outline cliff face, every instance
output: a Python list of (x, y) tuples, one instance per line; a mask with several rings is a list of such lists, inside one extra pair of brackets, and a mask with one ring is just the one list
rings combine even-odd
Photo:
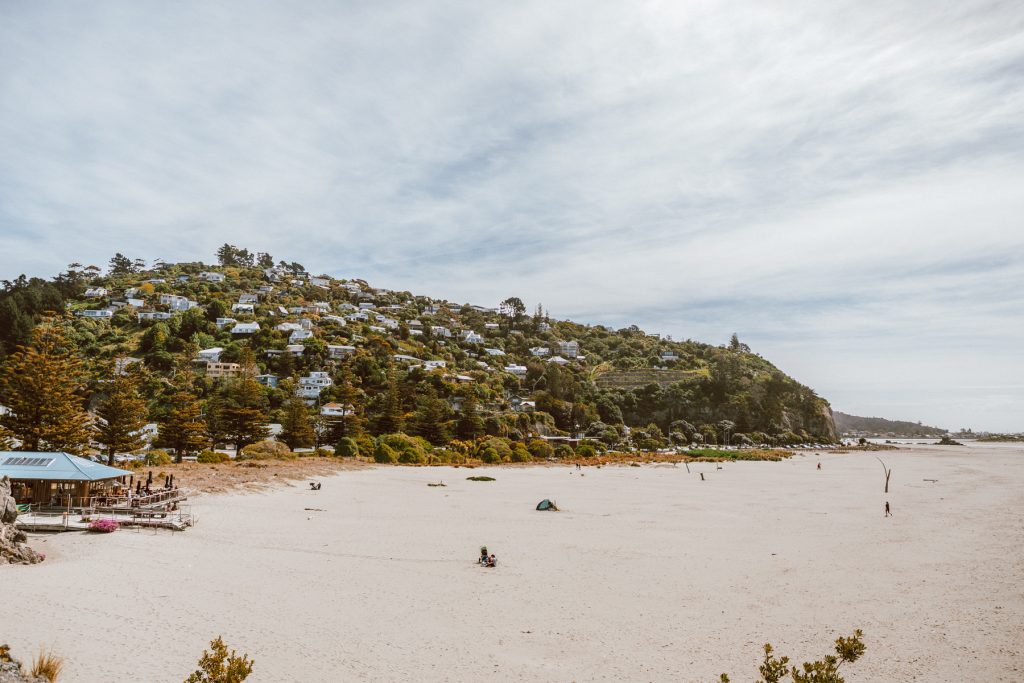
[(11, 492), (10, 480), (4, 476), (0, 481), (0, 564), (34, 564), (42, 561), (43, 557), (24, 544), (27, 538), (24, 533), (16, 529), (14, 524), (18, 514), (16, 505)]

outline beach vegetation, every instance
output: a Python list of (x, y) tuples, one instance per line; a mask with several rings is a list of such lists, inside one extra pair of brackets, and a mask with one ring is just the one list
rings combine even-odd
[(296, 457), (286, 445), (280, 442), (267, 439), (250, 444), (242, 448), (241, 452), (238, 454), (237, 459), (242, 460), (280, 459)]
[(247, 654), (237, 655), (235, 649), (229, 652), (220, 635), (210, 642), (210, 650), (205, 650), (199, 660), (197, 669), (183, 683), (241, 683), (252, 673), (254, 662)]
[(146, 466), (162, 466), (170, 464), (173, 461), (170, 455), (167, 451), (160, 449), (152, 449), (147, 451), (143, 460)]
[[(843, 664), (856, 662), (866, 651), (862, 631), (858, 629), (849, 637), (839, 637), (835, 642), (834, 654), (825, 655), (822, 659), (811, 662), (805, 662), (799, 667), (789, 665), (790, 658), (786, 656), (777, 657), (771, 644), (764, 644), (764, 658), (758, 670), (761, 677), (757, 683), (781, 683), (786, 680), (790, 680), (794, 683), (844, 683), (845, 679), (840, 674), (839, 669)], [(719, 678), (720, 683), (730, 683), (730, 677), (724, 673)]]
[(50, 683), (54, 683), (59, 680), (64, 668), (64, 658), (54, 654), (52, 650), (47, 652), (40, 652), (33, 661), (30, 671), (30, 674), (33, 679), (43, 678)]
[(358, 442), (352, 437), (346, 436), (341, 439), (335, 447), (335, 455), (342, 457), (355, 457), (359, 455), (359, 449)]
[(203, 450), (197, 456), (197, 462), (204, 464), (218, 464), (226, 462), (230, 460), (230, 456), (226, 453), (210, 450)]

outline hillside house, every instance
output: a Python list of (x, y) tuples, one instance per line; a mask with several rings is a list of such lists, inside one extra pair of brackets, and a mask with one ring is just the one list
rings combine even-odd
[(442, 360), (427, 360), (423, 362), (424, 370), (429, 371), (446, 368), (446, 361)]
[(218, 317), (215, 322), (216, 327), (219, 329), (224, 327), (228, 325), (232, 325), (238, 322), (235, 318), (225, 317)]
[(249, 315), (253, 315), (255, 311), (255, 307), (253, 304), (245, 303), (234, 303), (231, 309), (233, 313), (240, 314)]
[(406, 354), (396, 354), (392, 356), (396, 362), (405, 363), (423, 363), (420, 359), (410, 355)]
[(335, 402), (332, 402), (321, 405), (320, 414), (325, 417), (345, 417), (354, 414), (355, 410), (353, 405), (349, 404), (343, 404)]
[(674, 351), (667, 351), (669, 350), (660, 352), (660, 360), (664, 362), (673, 361), (678, 361), (680, 356)]
[(556, 355), (548, 359), (548, 362), (556, 364), (562, 366), (569, 364), (570, 361), (560, 356)]
[(423, 324), (420, 320), (416, 319), (412, 319), (407, 322), (407, 327), (411, 330), (423, 330)]
[(447, 328), (443, 326), (433, 326), (430, 328), (431, 336), (436, 337), (448, 338), (452, 337), (451, 331)]
[(240, 295), (238, 301), (239, 304), (257, 304), (259, 299), (258, 295), (253, 293), (246, 293)]
[(507, 354), (501, 349), (493, 348), (485, 348), (484, 350), (487, 355), (494, 356), (503, 356)]
[(215, 379), (219, 379), (236, 377), (241, 371), (241, 366), (237, 363), (208, 362), (206, 365), (206, 376)]
[(368, 311), (376, 308), (375, 304), (370, 302), (362, 302), (357, 305), (360, 310), (364, 310)]
[(77, 316), (85, 318), (108, 319), (113, 318), (113, 310), (109, 309), (92, 309), (90, 310), (81, 310), (77, 312)]
[(158, 311), (141, 311), (137, 313), (137, 318), (139, 321), (148, 320), (168, 320), (172, 318), (172, 314), (168, 312)]
[(527, 373), (527, 368), (525, 365), (509, 364), (504, 367), (505, 372), (512, 374), (518, 377), (525, 377)]
[(313, 337), (313, 333), (311, 330), (299, 329), (291, 331), (289, 338), (289, 343), (294, 344), (301, 343), (302, 341)]
[(531, 347), (530, 350), (531, 355), (537, 357), (546, 357), (550, 355), (550, 349), (546, 347)]
[(564, 342), (557, 342), (553, 351), (566, 358), (576, 358), (579, 354), (579, 343), (576, 341), (568, 341)]
[(464, 330), (461, 335), (463, 343), (475, 344), (479, 344), (484, 342), (484, 338), (478, 333), (474, 331), (470, 330)]
[(85, 298), (105, 298), (108, 294), (108, 289), (101, 287), (90, 287), (85, 290), (84, 295)]
[(238, 323), (232, 328), (231, 333), (234, 335), (245, 335), (254, 334), (260, 330), (260, 325), (256, 322), (247, 322), (243, 323)]
[(485, 324), (484, 326), (486, 330), (496, 330), (500, 329), (500, 324), (498, 323), (490, 322)]
[(337, 345), (329, 344), (327, 347), (330, 359), (342, 359), (355, 353), (357, 347), (348, 345)]
[(142, 299), (128, 297), (125, 302), (125, 304), (134, 308), (143, 308), (145, 305), (145, 301)]
[(333, 382), (328, 372), (316, 371), (306, 376), (300, 378), (298, 387), (296, 391), (297, 395), (307, 399), (316, 399), (324, 389), (332, 386)]
[(160, 304), (165, 305), (172, 311), (186, 311), (198, 307), (198, 303), (183, 296), (168, 294), (161, 294), (159, 300)]
[(302, 325), (296, 322), (282, 322), (275, 327), (276, 331), (286, 332), (290, 333), (295, 331), (299, 331), (303, 329)]
[(322, 288), (327, 288), (331, 285), (329, 279), (322, 277), (309, 277), (309, 285)]
[(279, 381), (277, 376), (273, 374), (258, 374), (255, 378), (258, 383), (265, 386), (277, 389)]
[(330, 322), (340, 326), (344, 326), (347, 324), (345, 319), (343, 317), (335, 315), (326, 315), (321, 318), (321, 323), (326, 323)]
[(296, 356), (300, 356), (304, 354), (306, 349), (305, 345), (301, 344), (288, 344), (285, 348), (285, 352), (290, 353)]
[(134, 297), (139, 293), (139, 288), (135, 287), (131, 287), (124, 290), (124, 298), (130, 298)]
[(209, 282), (224, 282), (226, 278), (225, 274), (217, 272), (210, 271), (206, 271), (199, 274), (199, 278), (204, 281)]
[(224, 350), (222, 347), (211, 347), (211, 348), (200, 350), (197, 355), (197, 359), (201, 361), (214, 362), (214, 363), (219, 362), (221, 356)]

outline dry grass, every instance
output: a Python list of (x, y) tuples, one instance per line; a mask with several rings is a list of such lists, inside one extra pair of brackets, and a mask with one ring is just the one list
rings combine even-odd
[(50, 653), (40, 651), (33, 663), (31, 670), (31, 676), (34, 678), (44, 678), (52, 683), (58, 680), (64, 668), (64, 662), (63, 658), (54, 654), (51, 649)]
[(344, 470), (360, 469), (371, 465), (353, 458), (305, 457), (285, 460), (233, 461), (217, 464), (185, 463), (146, 468), (135, 475), (144, 476), (145, 471), (153, 470), (155, 475), (160, 472), (160, 481), (165, 474), (174, 474), (176, 484), (196, 492), (217, 493), (235, 490), (264, 490), (280, 484), (329, 476)]

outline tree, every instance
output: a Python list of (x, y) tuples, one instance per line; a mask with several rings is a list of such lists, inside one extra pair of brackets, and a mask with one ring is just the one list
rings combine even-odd
[(413, 433), (424, 438), (432, 444), (438, 446), (446, 444), (451, 438), (448, 426), (448, 404), (432, 392), (420, 400), (418, 408), (413, 419)]
[(232, 245), (225, 243), (216, 252), (217, 259), (221, 266), (239, 266), (238, 255), (238, 249)]
[(737, 334), (734, 332), (731, 336), (729, 347), (731, 351), (740, 351), (741, 345)]
[(223, 413), (224, 437), (234, 445), (234, 455), (238, 456), (247, 445), (266, 438), (269, 434), (265, 410), (266, 399), (263, 395), (263, 389), (253, 377), (246, 375), (232, 382), (227, 388), (226, 403)]
[[(789, 657), (774, 657), (772, 644), (764, 644), (765, 657), (759, 669), (761, 677), (759, 683), (780, 683), (788, 675), (794, 683), (844, 683), (844, 679), (838, 674), (841, 664), (854, 662), (864, 654), (866, 647), (862, 640), (863, 632), (858, 628), (851, 637), (839, 637), (835, 642), (835, 655), (826, 655), (822, 660), (802, 663), (800, 670), (796, 667), (789, 667)], [(729, 683), (730, 679), (727, 674), (722, 673), (719, 679), (721, 683)]]
[(247, 655), (237, 656), (233, 649), (229, 655), (227, 647), (220, 636), (210, 642), (211, 652), (204, 650), (203, 654), (198, 663), (199, 668), (186, 679), (185, 683), (240, 683), (246, 679), (252, 671), (254, 662)]
[(50, 320), (34, 328), (29, 346), (21, 346), (7, 360), (0, 371), (0, 403), (9, 409), (9, 413), (0, 417), (0, 426), (6, 428), (24, 451), (37, 451), (41, 450), (79, 452), (86, 448), (90, 441), (91, 421), (79, 394), (84, 388), (82, 365), (73, 346), (65, 336), (63, 330)]
[(479, 415), (478, 408), (478, 403), (475, 394), (470, 392), (465, 397), (462, 403), (459, 416), (456, 422), (456, 432), (459, 439), (464, 440), (471, 441), (483, 435), (485, 430), (484, 419)]
[(401, 432), (404, 425), (404, 415), (401, 405), (401, 401), (396, 380), (392, 377), (389, 382), (387, 390), (384, 397), (380, 414), (377, 419), (376, 430), (378, 434), (388, 434)]
[(120, 253), (116, 253), (111, 259), (109, 263), (109, 274), (113, 276), (121, 276), (130, 274), (134, 272), (134, 265), (132, 260)]
[(184, 455), (200, 451), (209, 445), (207, 426), (203, 419), (200, 402), (192, 392), (181, 386), (171, 397), (171, 408), (163, 420), (159, 421), (159, 432), (158, 445), (174, 450), (177, 462), (181, 462)]
[(291, 394), (285, 407), (282, 422), (282, 430), (278, 440), (284, 442), (293, 452), (297, 447), (311, 447), (316, 440), (313, 423), (304, 400), (300, 396), (296, 395), (290, 383), (286, 383), (286, 390), (290, 390)]
[(510, 297), (499, 303), (499, 312), (508, 319), (509, 329), (513, 329), (526, 311), (526, 307), (520, 298), (516, 297)]
[(97, 427), (96, 440), (106, 449), (109, 465), (113, 465), (115, 453), (136, 451), (144, 447), (146, 443), (143, 431), (147, 418), (147, 404), (140, 394), (137, 375), (127, 372), (123, 372), (110, 383), (108, 393), (100, 403), (96, 411), (99, 421)]
[(268, 253), (264, 252), (259, 252), (257, 255), (257, 264), (260, 268), (267, 269), (274, 267), (274, 260), (272, 255)]

